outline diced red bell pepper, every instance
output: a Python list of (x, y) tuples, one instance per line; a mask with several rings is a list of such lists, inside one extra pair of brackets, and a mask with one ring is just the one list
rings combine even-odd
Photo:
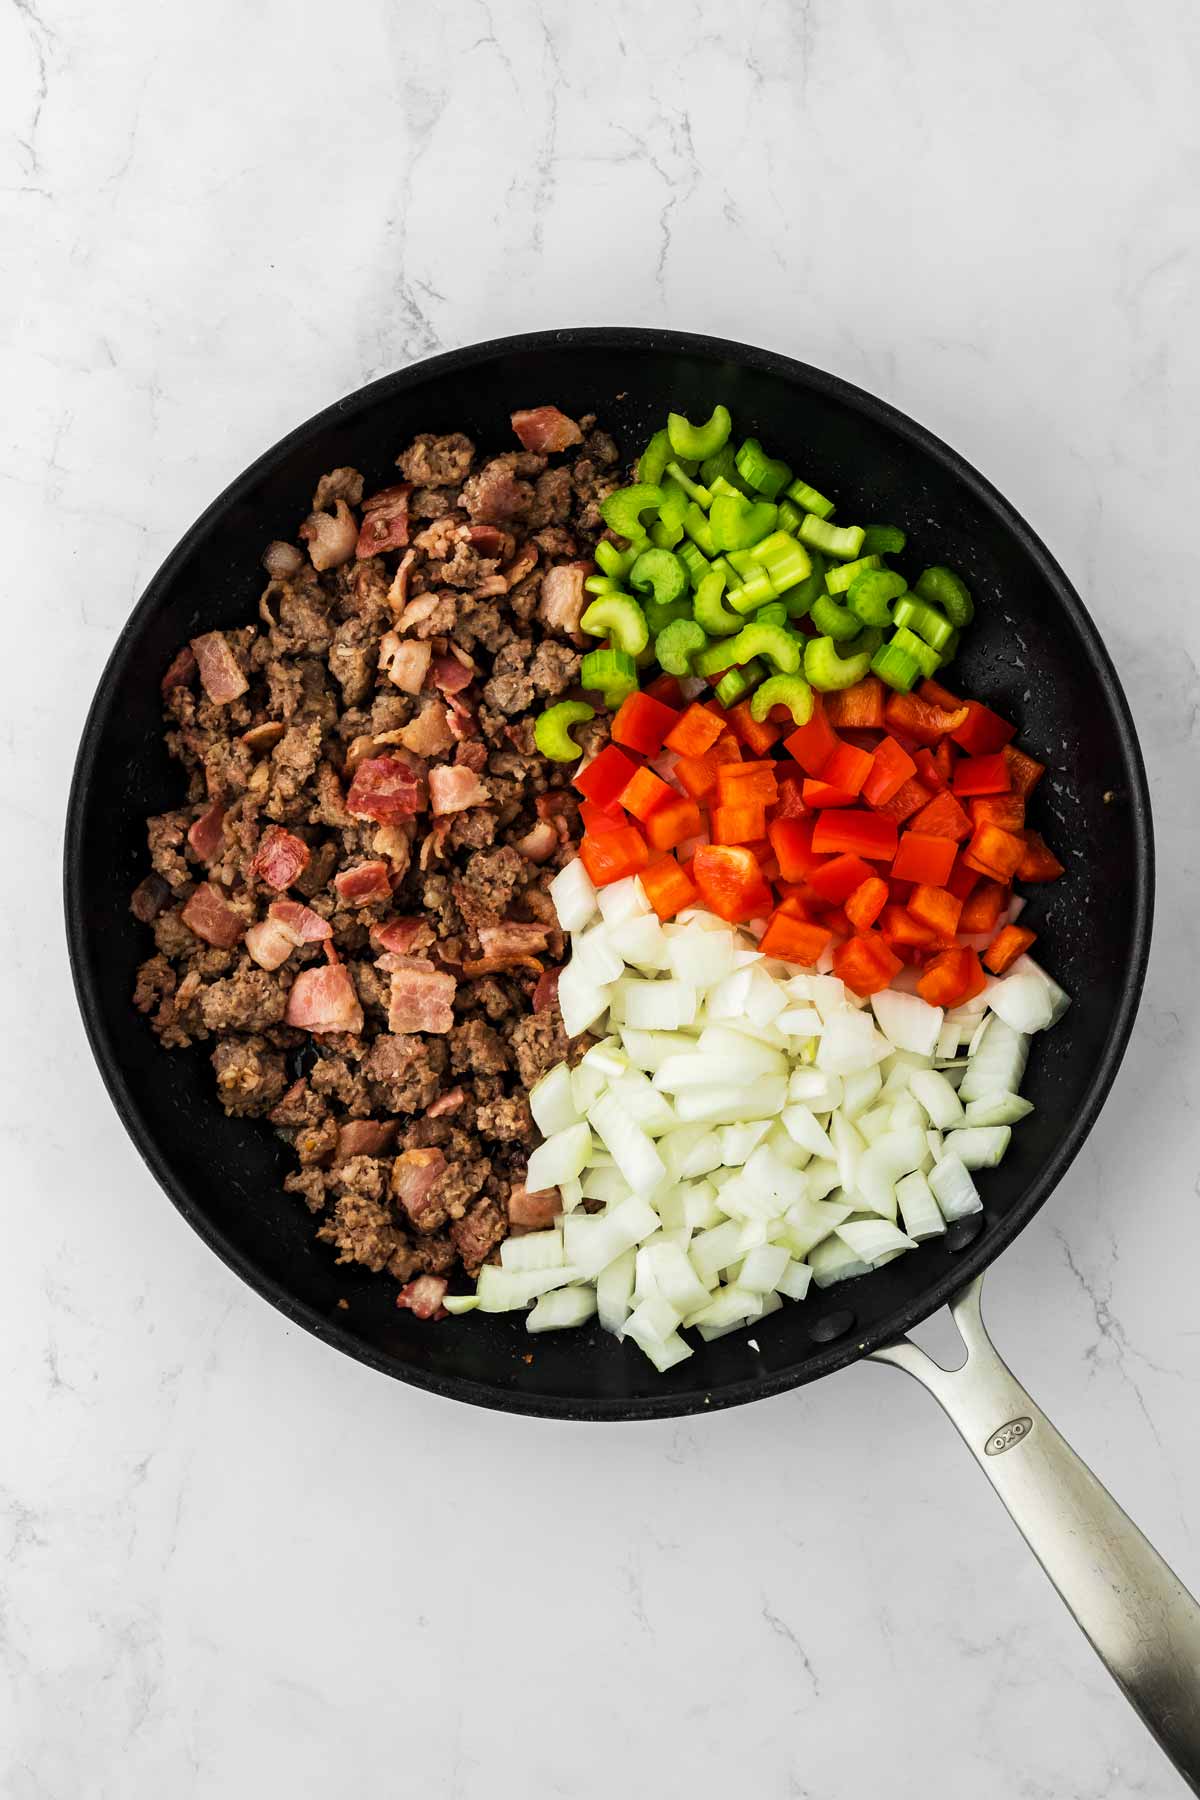
[(831, 784), (821, 778), (805, 777), (802, 788), (802, 799), (807, 810), (816, 811), (832, 807), (843, 808), (853, 807), (858, 795)]
[(877, 807), (878, 812), (885, 815), (899, 825), (926, 806), (931, 797), (929, 790), (914, 776), (905, 781), (891, 798)]
[(914, 889), (914, 884), (907, 881), (898, 880), (893, 877), (889, 876), (889, 894), (891, 900), (905, 907)]
[(868, 863), (856, 854), (839, 854), (810, 873), (808, 880), (808, 889), (824, 905), (840, 905), (873, 873)]
[(972, 837), (963, 854), (968, 865), (985, 875), (1002, 882), (1011, 881), (1021, 862), (1026, 850), (1024, 839), (985, 822), (977, 826)]
[(1025, 799), (1018, 793), (1004, 793), (973, 798), (968, 803), (971, 818), (975, 826), (987, 821), (1015, 835), (1020, 835), (1025, 823)]
[(900, 971), (901, 961), (878, 933), (856, 935), (837, 947), (833, 955), (833, 972), (856, 994), (865, 997), (885, 989)]
[(872, 771), (875, 755), (843, 740), (833, 751), (821, 771), (821, 781), (854, 797), (858, 796)]
[(884, 907), (880, 917), (880, 929), (887, 942), (894, 948), (934, 949), (939, 945), (939, 936), (933, 929), (914, 918), (903, 904), (890, 903)]
[(618, 802), (620, 795), (636, 771), (637, 766), (611, 743), (573, 777), (573, 783), (584, 796), (599, 806), (608, 809)]
[(772, 907), (772, 895), (763, 877), (760, 864), (754, 854), (746, 847), (709, 845), (698, 849), (692, 862), (692, 876), (706, 906), (719, 917), (734, 923), (768, 915)]
[(941, 952), (930, 961), (917, 985), (918, 992), (929, 1004), (948, 1008), (960, 1005), (984, 990), (986, 981), (976, 953), (969, 948), (955, 947)]
[(975, 935), (992, 932), (996, 927), (1009, 902), (1009, 890), (1007, 886), (986, 878), (964, 902), (959, 922), (959, 930), (965, 934)]
[(763, 838), (766, 828), (765, 809), (759, 802), (751, 801), (744, 804), (739, 802), (714, 806), (709, 813), (712, 842), (718, 844), (751, 844)]
[(947, 889), (959, 899), (965, 901), (982, 880), (980, 875), (965, 864), (960, 856), (956, 861), (954, 868), (946, 884)]
[(749, 699), (731, 707), (725, 715), (725, 723), (739, 743), (749, 750), (753, 757), (764, 757), (783, 735), (783, 727), (768, 720), (760, 723), (752, 718)]
[(927, 836), (944, 838), (956, 843), (969, 837), (972, 832), (972, 821), (960, 803), (948, 789), (939, 793), (911, 819), (911, 829)]
[(976, 701), (967, 701), (968, 718), (950, 733), (956, 743), (971, 757), (1003, 751), (1004, 746), (1015, 736), (1016, 727), (989, 708)]
[(1065, 871), (1064, 866), (1045, 843), (1039, 832), (1032, 830), (1025, 830), (1020, 834), (1025, 849), (1016, 871), (1017, 878), (1025, 882), (1036, 883), (1058, 879)]
[(845, 914), (856, 931), (865, 932), (873, 925), (888, 902), (889, 894), (888, 884), (877, 876), (870, 875), (860, 883), (844, 902)]
[(580, 845), (580, 856), (594, 884), (600, 887), (640, 872), (649, 862), (649, 853), (645, 840), (635, 826), (629, 825), (597, 838), (584, 836)]
[(892, 868), (893, 878), (936, 887), (942, 886), (951, 873), (956, 855), (955, 845), (952, 840), (908, 830), (901, 836)]
[(892, 692), (885, 703), (885, 722), (889, 730), (903, 735), (918, 744), (931, 745), (960, 728), (966, 723), (967, 709), (964, 705), (954, 709), (941, 708), (913, 693)]
[(918, 766), (903, 748), (890, 736), (885, 736), (874, 752), (873, 765), (861, 786), (862, 797), (869, 805), (878, 808), (890, 801), (916, 772)]
[(1014, 924), (1008, 924), (1001, 929), (988, 947), (983, 958), (984, 965), (995, 975), (1002, 975), (1018, 958), (1029, 950), (1036, 940), (1036, 933)]
[(674, 709), (680, 709), (684, 704), (682, 690), (678, 679), (672, 675), (661, 673), (647, 684), (644, 690), (647, 694)]
[(664, 856), (641, 870), (640, 878), (648, 900), (661, 921), (672, 919), (680, 911), (694, 903), (698, 897), (698, 888), (673, 856)]
[(586, 832), (594, 836), (599, 836), (617, 829), (628, 823), (628, 817), (618, 805), (611, 809), (598, 806), (593, 801), (585, 800), (580, 803), (579, 810), (580, 819)]
[(877, 676), (868, 676), (862, 681), (845, 689), (828, 693), (824, 698), (825, 711), (830, 724), (837, 728), (880, 730), (884, 727), (884, 685)]
[(801, 769), (777, 761), (775, 766), (778, 790), (778, 797), (774, 810), (774, 818), (779, 819), (792, 819), (804, 817), (808, 810), (804, 805), (802, 790), (804, 778)]
[(1011, 780), (1008, 764), (1001, 751), (988, 754), (964, 757), (958, 761), (953, 773), (952, 784), (953, 792), (961, 797), (1006, 793), (1011, 788)]
[(1045, 765), (1011, 744), (1006, 744), (1002, 751), (1009, 768), (1012, 790), (1027, 799), (1045, 772)]
[(964, 704), (963, 699), (932, 679), (926, 678), (918, 685), (917, 692), (919, 697), (932, 705), (945, 710), (956, 710)]
[(717, 764), (707, 756), (695, 757), (680, 756), (671, 772), (690, 797), (699, 802), (708, 803), (715, 797)]
[(703, 756), (716, 742), (724, 730), (724, 723), (706, 707), (693, 702), (667, 734), (664, 741), (666, 747), (681, 756)]
[(623, 701), (612, 721), (611, 736), (614, 742), (652, 757), (662, 748), (668, 732), (679, 722), (680, 713), (645, 691), (634, 691)]
[(719, 803), (723, 805), (757, 803), (764, 806), (773, 805), (779, 797), (774, 761), (741, 761), (720, 766), (717, 771), (717, 788)]
[(923, 783), (935, 794), (946, 791), (948, 787), (948, 781), (934, 751), (925, 746), (915, 753), (916, 771)]
[(767, 834), (784, 881), (790, 883), (802, 882), (824, 863), (825, 859), (812, 851), (813, 820), (806, 818), (782, 818), (778, 816), (767, 825)]
[(644, 822), (644, 831), (651, 848), (659, 852), (671, 850), (700, 834), (704, 828), (699, 806), (691, 799), (668, 790), (670, 797), (651, 812)]
[(873, 860), (891, 861), (895, 854), (897, 839), (896, 822), (885, 814), (856, 810), (828, 810), (820, 814), (814, 829), (813, 847), (816, 852), (834, 855), (845, 852)]
[(809, 776), (818, 776), (824, 763), (840, 741), (827, 720), (821, 694), (813, 694), (813, 714), (808, 722), (794, 731), (785, 739), (784, 748)]
[(943, 941), (952, 940), (957, 929), (963, 903), (943, 887), (919, 883), (907, 904), (909, 914), (931, 930)]
[(789, 915), (784, 904), (771, 915), (765, 932), (759, 943), (759, 949), (765, 955), (808, 966), (814, 964), (830, 942), (832, 934), (827, 928)]
[(945, 784), (949, 785), (957, 756), (955, 748), (951, 740), (947, 738), (942, 740), (934, 749), (933, 754), (935, 762)]
[(670, 800), (675, 791), (648, 767), (642, 767), (635, 770), (619, 798), (619, 802), (628, 812), (644, 823), (656, 809)]

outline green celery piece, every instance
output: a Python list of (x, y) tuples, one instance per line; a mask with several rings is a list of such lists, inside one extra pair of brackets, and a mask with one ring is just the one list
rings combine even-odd
[(912, 630), (902, 626), (893, 633), (891, 644), (898, 650), (908, 655), (918, 666), (923, 676), (931, 680), (940, 666), (941, 658), (939, 652), (926, 644)]
[(954, 628), (962, 629), (971, 623), (974, 615), (974, 604), (969, 590), (958, 575), (944, 566), (937, 565), (926, 569), (914, 584), (914, 591), (922, 598), (940, 607)]
[(872, 671), (888, 685), (901, 692), (907, 692), (913, 687), (920, 673), (919, 664), (893, 641), (883, 644), (872, 656), (870, 666)]
[(606, 695), (622, 688), (629, 693), (638, 687), (636, 664), (632, 655), (618, 649), (607, 648), (585, 654), (581, 660), (580, 683), (585, 689), (602, 691)]
[(768, 456), (757, 438), (750, 437), (745, 440), (738, 451), (735, 460), (737, 469), (745, 481), (768, 501), (775, 501), (791, 478), (791, 470), (785, 462)]
[(652, 548), (642, 552), (633, 564), (629, 578), (631, 587), (640, 594), (652, 593), (655, 601), (662, 605), (669, 604), (685, 595), (689, 585), (686, 567), (679, 557), (667, 549)]
[(865, 552), (883, 555), (893, 555), (902, 552), (906, 544), (906, 534), (901, 528), (886, 524), (872, 524), (864, 528), (864, 543), (863, 547)]
[(847, 641), (857, 635), (861, 627), (861, 621), (846, 608), (841, 606), (828, 595), (820, 595), (812, 607), (810, 617), (818, 632), (837, 641)]
[(759, 568), (730, 588), (727, 596), (731, 607), (737, 612), (744, 614), (756, 610), (759, 606), (773, 601), (778, 597), (773, 581), (766, 570)]
[(692, 660), (708, 646), (708, 640), (700, 625), (692, 619), (681, 618), (673, 622), (657, 635), (655, 642), (655, 655), (660, 666), (666, 673), (680, 677), (691, 674)]
[(802, 520), (797, 534), (807, 546), (821, 551), (842, 561), (850, 561), (860, 556), (864, 534), (861, 526), (837, 527), (829, 524), (819, 516), (809, 511)]
[(789, 617), (796, 619), (806, 615), (815, 601), (826, 594), (825, 582), (827, 563), (821, 552), (812, 549), (810, 553), (812, 567), (808, 576), (794, 586), (782, 592), (781, 597), (788, 609)]
[(831, 517), (835, 509), (834, 503), (799, 478), (795, 478), (786, 489), (787, 498), (804, 513), (815, 515), (818, 519), (825, 520)]
[(717, 684), (715, 691), (717, 699), (726, 708), (737, 704), (766, 674), (765, 666), (753, 661), (741, 667), (729, 669)]
[(736, 459), (732, 443), (727, 442), (715, 455), (705, 460), (700, 468), (700, 480), (711, 490), (718, 478), (724, 482), (724, 491), (732, 489), (748, 498), (753, 498), (753, 492), (737, 470)]
[(668, 463), (666, 473), (688, 494), (690, 498), (706, 510), (711, 503), (711, 493), (705, 486), (692, 480), (676, 460)]
[(935, 605), (907, 593), (897, 600), (893, 613), (894, 625), (906, 627), (921, 637), (927, 645), (941, 654), (945, 653), (947, 646), (954, 635), (954, 629), (945, 615)]
[(826, 576), (826, 588), (829, 593), (836, 594), (847, 592), (851, 584), (860, 574), (881, 569), (881, 560), (876, 554), (857, 559), (828, 570)]
[(692, 424), (683, 414), (673, 413), (668, 414), (667, 430), (670, 444), (675, 456), (701, 461), (717, 453), (729, 438), (732, 422), (728, 409), (717, 403), (708, 421), (699, 426)]
[(597, 543), (594, 553), (594, 558), (602, 573), (612, 578), (619, 583), (624, 580), (636, 559), (639, 552), (634, 547), (621, 552), (610, 540), (602, 539)]
[(634, 543), (646, 535), (641, 516), (645, 512), (658, 509), (662, 505), (663, 495), (661, 487), (656, 484), (638, 483), (615, 491), (599, 504), (601, 514), (609, 528)]
[(683, 521), (684, 529), (688, 536), (705, 556), (711, 559), (717, 554), (717, 548), (713, 536), (709, 518), (700, 507), (693, 502), (689, 507)]
[(845, 658), (839, 655), (837, 646), (830, 636), (822, 636), (809, 639), (804, 652), (804, 673), (811, 686), (821, 692), (837, 691), (853, 685), (865, 678), (871, 666), (870, 659), (865, 653)]
[(591, 636), (609, 637), (617, 649), (631, 656), (637, 656), (646, 648), (649, 640), (649, 630), (645, 616), (637, 602), (627, 595), (607, 594), (592, 602), (580, 619), (580, 629)]
[(651, 524), (649, 532), (649, 543), (652, 547), (670, 551), (677, 548), (684, 535), (682, 525), (667, 526), (661, 519)]
[(894, 571), (883, 569), (870, 569), (860, 574), (850, 583), (846, 596), (846, 603), (852, 613), (868, 626), (886, 627), (893, 622), (892, 602), (899, 603), (907, 591), (907, 584), (903, 576)]
[(693, 615), (690, 599), (684, 598), (670, 603), (660, 604), (652, 598), (647, 598), (643, 603), (643, 609), (650, 634), (654, 638), (668, 626), (677, 620), (687, 620)]
[(564, 701), (551, 707), (541, 714), (535, 723), (535, 743), (541, 754), (554, 761), (569, 762), (577, 760), (582, 754), (582, 750), (569, 735), (571, 726), (592, 720), (595, 716), (595, 709), (586, 703), (577, 701)]
[(691, 587), (695, 590), (706, 575), (710, 572), (711, 564), (696, 545), (689, 539), (684, 539), (674, 552), (686, 568)]
[(777, 518), (777, 509), (772, 503), (747, 501), (741, 495), (729, 496), (719, 494), (714, 497), (709, 513), (714, 545), (721, 550), (729, 551), (749, 548), (773, 529)]
[(750, 702), (751, 717), (758, 723), (764, 722), (775, 705), (787, 706), (795, 725), (800, 726), (807, 724), (812, 716), (814, 705), (812, 689), (805, 677), (797, 673), (773, 675), (757, 688)]
[(780, 601), (775, 601), (755, 609), (754, 624), (777, 624), (785, 627), (788, 622), (788, 614), (785, 605)]
[(653, 485), (661, 483), (663, 474), (673, 454), (667, 432), (664, 427), (653, 434), (639, 460), (637, 474), (639, 483)]
[(709, 636), (726, 636), (734, 634), (742, 628), (743, 620), (738, 614), (729, 611), (723, 604), (722, 595), (725, 585), (725, 576), (723, 570), (713, 569), (701, 580), (694, 597), (693, 612), (695, 620)]
[(727, 644), (722, 646), (731, 664), (743, 665), (747, 662), (762, 657), (770, 661), (778, 673), (793, 674), (799, 671), (801, 663), (801, 641), (781, 624), (752, 622), (747, 625)]

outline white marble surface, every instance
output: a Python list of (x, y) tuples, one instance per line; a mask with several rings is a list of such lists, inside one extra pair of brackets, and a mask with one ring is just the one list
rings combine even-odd
[(437, 1404), (325, 1351), (241, 1287), (174, 1215), (122, 1134), (87, 1054), (68, 984), (56, 891), (61, 819), (77, 728), (116, 631), (156, 563), (214, 492), (282, 431), (347, 390), (422, 353), (497, 333), (568, 322), (663, 322), (773, 344), (879, 391), (955, 443), (1024, 510), (1082, 587), (1122, 668), (1150, 763), (1162, 853), (1157, 938), (1141, 1022), (1109, 1107), (1060, 1192), (990, 1278), (991, 1322), (1019, 1371), (1193, 1587), (1200, 1587), (1196, 1036), (1200, 624), (1191, 548), (1199, 460), (1197, 22), (1185, 0), (1068, 0), (1062, 5), (810, 0), (755, 5), (373, 0), (205, 0), (198, 6), (11, 0), (0, 11), (0, 529), (8, 555), (0, 781), (10, 876), (3, 891), (5, 1228), (0, 1276), (0, 1793), (18, 1800), (202, 1800), (421, 1792), (451, 1799), (669, 1791), (853, 1800), (1166, 1798), (1182, 1788), (1094, 1660), (931, 1401), (892, 1372), (866, 1367), (772, 1403), (683, 1425), (557, 1428)]

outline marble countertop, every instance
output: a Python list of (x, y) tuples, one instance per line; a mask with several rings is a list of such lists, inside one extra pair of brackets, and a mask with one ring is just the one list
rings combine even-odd
[(0, 10), (0, 527), (8, 553), (0, 789), (10, 873), (2, 898), (4, 1250), (0, 1260), (0, 1793), (17, 1800), (200, 1800), (421, 1792), (441, 1797), (750, 1791), (769, 1797), (1167, 1800), (1182, 1787), (1114, 1689), (933, 1403), (892, 1371), (864, 1366), (783, 1399), (701, 1420), (639, 1427), (554, 1427), (447, 1406), (328, 1352), (237, 1283), (168, 1206), (120, 1129), (86, 1050), (67, 977), (56, 886), (63, 808), (78, 727), (115, 635), (155, 565), (214, 493), (285, 429), (366, 380), (444, 346), (555, 323), (664, 323), (773, 345), (881, 393), (953, 443), (1015, 502), (1079, 584), (1117, 660), (1143, 738), (1159, 822), (1161, 870), (1156, 942), (1138, 1028), (1109, 1105), (1062, 1188), (989, 1278), (990, 1322), (1021, 1375), (1192, 1588), (1200, 1588), (1197, 1040), (1200, 622), (1186, 544), (1200, 459), (1195, 96), (1200, 38), (1185, 0), (1099, 0), (1053, 8), (771, 0), (734, 14), (708, 0), (570, 7), (562, 0), (370, 0), (91, 6), (80, 0), (13, 0)]

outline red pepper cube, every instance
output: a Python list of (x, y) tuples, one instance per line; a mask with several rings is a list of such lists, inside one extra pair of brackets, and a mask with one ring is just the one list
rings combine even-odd
[(812, 872), (808, 880), (808, 890), (826, 905), (841, 905), (872, 873), (869, 864), (856, 854), (839, 854)]
[(619, 798), (619, 803), (636, 818), (643, 822), (659, 807), (671, 799), (675, 791), (649, 768), (643, 767), (635, 770)]
[(892, 868), (894, 879), (941, 887), (951, 874), (956, 855), (955, 844), (949, 838), (930, 836), (909, 829), (901, 836)]
[(873, 765), (861, 786), (862, 797), (869, 805), (878, 808), (890, 801), (916, 772), (917, 764), (892, 736), (885, 736), (874, 752)]
[(813, 820), (782, 818), (778, 816), (767, 825), (767, 835), (785, 883), (803, 882), (826, 860), (812, 851)]
[(808, 723), (792, 732), (784, 741), (784, 747), (807, 774), (814, 777), (820, 774), (823, 765), (840, 741), (828, 722), (820, 694), (814, 694), (813, 714)]
[(759, 943), (759, 949), (764, 955), (807, 966), (814, 964), (831, 941), (831, 932), (825, 927), (789, 915), (781, 906), (771, 916), (764, 934)]
[(853, 991), (861, 997), (867, 997), (888, 987), (903, 965), (880, 934), (857, 934), (838, 947), (833, 954), (833, 972)]
[(776, 763), (775, 767), (778, 793), (778, 797), (772, 813), (776, 819), (792, 819), (805, 817), (808, 810), (804, 805), (802, 792), (804, 777), (801, 770), (788, 764)]
[(717, 769), (717, 789), (721, 805), (756, 803), (766, 806), (775, 804), (779, 792), (774, 761), (743, 761), (724, 765)]
[(1004, 974), (1013, 963), (1030, 949), (1036, 941), (1036, 933), (1014, 924), (1008, 924), (1001, 929), (988, 947), (983, 957), (983, 963), (990, 972), (998, 976)]
[(997, 926), (1009, 903), (1010, 891), (1006, 885), (989, 879), (981, 882), (974, 892), (964, 902), (959, 922), (959, 931), (972, 935), (992, 932)]
[(638, 766), (611, 744), (573, 776), (573, 783), (582, 794), (597, 805), (606, 809), (619, 802), (620, 795), (635, 773)]
[(899, 825), (926, 806), (931, 797), (929, 790), (914, 776), (905, 781), (889, 800), (878, 805), (875, 810)]
[(924, 784), (936, 795), (948, 789), (948, 779), (935, 752), (927, 747), (923, 747), (915, 752), (916, 773)]
[(680, 756), (671, 772), (690, 797), (699, 802), (707, 802), (716, 795), (718, 765), (708, 755), (698, 757)]
[(611, 735), (614, 742), (649, 756), (655, 755), (663, 746), (667, 734), (679, 721), (680, 713), (647, 693), (634, 691), (623, 701), (612, 721)]
[(956, 860), (954, 868), (944, 886), (960, 900), (965, 901), (980, 882), (981, 876), (965, 864), (960, 856)]
[(873, 675), (845, 689), (826, 693), (823, 702), (828, 721), (837, 729), (868, 730), (882, 730), (884, 725), (884, 685), (878, 677)]
[(919, 883), (907, 904), (907, 910), (911, 916), (934, 932), (943, 940), (952, 940), (958, 927), (963, 903), (943, 887)]
[(696, 703), (692, 703), (664, 738), (665, 747), (682, 756), (699, 757), (711, 749), (724, 730), (724, 723), (707, 708)]
[(856, 810), (827, 810), (820, 815), (814, 829), (813, 848), (817, 852), (835, 855), (845, 852), (873, 860), (892, 861), (898, 844), (895, 821), (883, 814)]
[(954, 793), (962, 797), (1005, 793), (1011, 789), (1011, 779), (1007, 761), (1001, 751), (978, 756), (967, 756), (959, 760), (953, 772), (952, 785)]
[(986, 982), (977, 954), (969, 948), (958, 947), (945, 950), (931, 960), (917, 985), (918, 994), (930, 1004), (947, 1008), (962, 1004), (984, 990)]
[(1025, 850), (1016, 872), (1017, 878), (1024, 882), (1035, 883), (1058, 879), (1065, 871), (1064, 866), (1048, 847), (1039, 833), (1032, 830), (1025, 830), (1021, 835)]
[(960, 803), (949, 790), (944, 790), (936, 795), (910, 819), (910, 829), (925, 836), (945, 838), (956, 844), (972, 834), (972, 821)]
[(965, 701), (968, 718), (954, 727), (949, 734), (970, 758), (1001, 751), (1015, 735), (1016, 727), (987, 707), (975, 701)]
[(943, 708), (916, 694), (893, 692), (885, 702), (885, 722), (889, 731), (917, 745), (933, 745), (966, 723), (967, 708), (961, 704), (955, 709)]
[(832, 785), (820, 778), (806, 777), (802, 787), (802, 799), (807, 810), (816, 811), (828, 808), (848, 808), (853, 806), (857, 798), (856, 794)]
[(884, 907), (880, 917), (880, 929), (887, 942), (895, 948), (932, 949), (938, 947), (939, 937), (934, 930), (912, 916), (904, 905), (890, 903)]
[(968, 809), (974, 827), (987, 821), (1014, 835), (1021, 835), (1025, 825), (1025, 799), (1018, 793), (1005, 793), (971, 798), (968, 803)]
[(1045, 765), (1009, 743), (1002, 752), (1008, 765), (1012, 790), (1026, 799), (1045, 773)]
[(728, 922), (737, 923), (768, 915), (772, 906), (772, 895), (763, 877), (760, 864), (748, 847), (709, 845), (698, 849), (692, 862), (692, 877), (707, 908)]
[(766, 830), (765, 809), (760, 803), (752, 801), (745, 804), (737, 803), (712, 807), (710, 814), (711, 838), (714, 844), (752, 844), (763, 839)]
[(752, 718), (749, 700), (744, 700), (728, 710), (725, 716), (725, 723), (738, 742), (751, 752), (753, 757), (762, 757), (775, 745), (783, 734), (783, 728), (769, 721), (758, 722)]
[(644, 821), (645, 836), (652, 849), (661, 852), (671, 850), (700, 834), (703, 829), (703, 821), (699, 808), (694, 801), (669, 790), (670, 798), (655, 808)]
[(672, 856), (664, 856), (641, 870), (640, 878), (645, 893), (660, 921), (670, 920), (680, 911), (694, 903), (698, 897), (698, 890), (689, 876)]
[(889, 894), (888, 884), (878, 876), (871, 875), (864, 879), (845, 901), (844, 908), (846, 916), (856, 931), (865, 932), (874, 924), (888, 902)]
[(680, 709), (685, 704), (679, 679), (666, 673), (661, 673), (647, 684), (644, 690), (649, 696), (674, 709)]
[(593, 801), (585, 800), (580, 803), (579, 810), (580, 819), (585, 831), (594, 837), (619, 829), (629, 822), (626, 813), (618, 806), (611, 809), (598, 806)]
[(983, 874), (1002, 882), (1011, 881), (1017, 870), (1025, 853), (1025, 840), (986, 822), (977, 827), (963, 854), (968, 865)]
[(820, 780), (857, 798), (871, 773), (875, 760), (874, 755), (847, 742), (842, 742), (833, 751), (822, 769)]
[(607, 833), (599, 838), (583, 837), (580, 846), (580, 856), (594, 885), (601, 887), (641, 871), (649, 862), (649, 852), (641, 833), (633, 826), (623, 826), (618, 831)]

